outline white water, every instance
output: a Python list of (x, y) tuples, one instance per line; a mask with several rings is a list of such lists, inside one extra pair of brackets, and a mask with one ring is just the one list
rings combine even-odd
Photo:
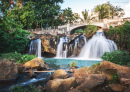
[(29, 54), (36, 54), (39, 59), (41, 56), (41, 39), (35, 39), (37, 40), (32, 40), (30, 44)]
[(105, 52), (111, 52), (117, 50), (117, 47), (115, 43), (111, 40), (106, 39), (106, 37), (105, 37), (103, 32), (98, 32), (94, 35), (93, 36), (84, 46), (81, 50), (81, 52), (79, 56), (79, 58), (88, 59), (93, 58), (97, 59), (100, 58), (101, 55)]
[(63, 52), (63, 45), (64, 43), (68, 43), (68, 38), (67, 37), (63, 37), (59, 39), (61, 40), (60, 41), (57, 47), (57, 51), (56, 56), (58, 58), (62, 57), (65, 58), (67, 57), (67, 44), (65, 44), (66, 46), (65, 45), (65, 50)]

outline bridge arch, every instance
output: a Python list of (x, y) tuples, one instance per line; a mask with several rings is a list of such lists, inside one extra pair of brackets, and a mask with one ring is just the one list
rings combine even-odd
[[(84, 24), (86, 25), (80, 25), (70, 29), (70, 34), (76, 33), (74, 32), (79, 29), (83, 29), (83, 31), (86, 27), (87, 29), (88, 24)], [(94, 26), (100, 27), (102, 26), (95, 25)], [(91, 24), (90, 26), (92, 26)]]

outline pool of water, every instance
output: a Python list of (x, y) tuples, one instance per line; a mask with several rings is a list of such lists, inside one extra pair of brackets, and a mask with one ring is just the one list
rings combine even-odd
[(88, 67), (96, 63), (102, 62), (101, 61), (101, 59), (91, 59), (87, 60), (75, 58), (43, 58), (43, 60), (47, 63), (50, 68), (57, 69), (65, 69), (65, 70), (70, 68), (70, 64), (73, 62), (75, 62), (78, 67), (79, 68), (84, 67)]

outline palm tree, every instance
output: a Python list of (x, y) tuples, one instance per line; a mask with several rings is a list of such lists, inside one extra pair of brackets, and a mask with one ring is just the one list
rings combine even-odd
[(85, 11), (82, 11), (82, 14), (84, 18), (84, 20), (87, 20), (88, 14), (88, 12), (85, 8)]
[(100, 5), (97, 5), (95, 8), (94, 12), (97, 13), (98, 13), (99, 19), (102, 19), (108, 17), (108, 16), (107, 12), (108, 14), (107, 9), (109, 7), (104, 6), (106, 5), (104, 4)]

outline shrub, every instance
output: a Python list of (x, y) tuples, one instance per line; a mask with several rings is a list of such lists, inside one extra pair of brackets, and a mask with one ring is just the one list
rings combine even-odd
[(24, 63), (33, 59), (36, 58), (36, 55), (32, 55), (24, 54), (23, 55), (20, 53), (14, 52), (10, 52), (12, 53), (6, 53), (0, 54), (0, 59), (9, 59), (11, 61), (16, 61), (16, 63)]
[(108, 38), (115, 41), (116, 42), (119, 49), (122, 50), (129, 51), (130, 53), (130, 48), (129, 50), (130, 46), (130, 35), (129, 37), (130, 33), (130, 30), (129, 32), (130, 28), (130, 22), (125, 22), (123, 25), (115, 27), (110, 26), (109, 30), (106, 30), (104, 31), (106, 36), (108, 37), (106, 38)]
[(29, 88), (27, 88), (23, 87), (18, 84), (18, 85), (12, 88), (11, 91), (12, 92), (42, 92), (42, 91), (34, 86), (30, 85)]
[(19, 58), (21, 59), (15, 62), (19, 63), (25, 63), (37, 57), (35, 56), (37, 55), (31, 55), (25, 54), (21, 56), (23, 57)]
[(77, 61), (70, 61), (70, 67), (76, 67), (78, 65)]
[(117, 64), (122, 65), (128, 65), (130, 62), (130, 56), (128, 52), (124, 51), (116, 50), (118, 51), (109, 52), (105, 52), (101, 57), (103, 60), (110, 61)]

